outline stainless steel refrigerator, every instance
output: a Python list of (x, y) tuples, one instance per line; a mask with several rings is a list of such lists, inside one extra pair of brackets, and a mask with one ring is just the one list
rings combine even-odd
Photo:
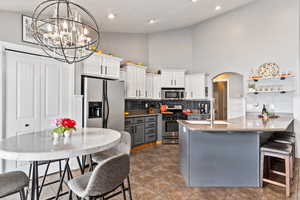
[(94, 77), (86, 76), (81, 76), (81, 92), (84, 98), (83, 105), (83, 127), (109, 128), (112, 129), (122, 131), (124, 130), (124, 119), (125, 99), (125, 95), (124, 82), (117, 80), (110, 80), (102, 79)]

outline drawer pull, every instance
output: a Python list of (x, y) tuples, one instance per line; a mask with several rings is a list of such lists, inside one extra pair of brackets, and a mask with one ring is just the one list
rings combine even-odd
[(29, 124), (25, 124), (25, 127), (29, 127), (31, 125)]

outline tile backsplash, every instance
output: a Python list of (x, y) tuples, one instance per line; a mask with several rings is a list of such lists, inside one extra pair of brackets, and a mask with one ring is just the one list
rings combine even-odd
[(160, 107), (160, 105), (182, 105), (183, 107), (183, 109), (192, 109), (194, 110), (199, 109), (201, 103), (209, 103), (209, 101), (207, 100), (200, 101), (182, 100), (177, 100), (179, 101), (173, 100), (162, 100), (158, 101), (150, 100), (131, 100), (127, 99), (125, 102), (125, 110), (126, 112), (135, 111), (146, 111), (147, 109), (147, 105), (150, 106), (155, 107), (158, 111)]
[(247, 112), (261, 112), (264, 103), (265, 105), (266, 103), (268, 109), (272, 112), (279, 113), (293, 113), (293, 100), (294, 94), (292, 93), (287, 93), (283, 94), (277, 93), (273, 93), (275, 94), (260, 94), (256, 95), (252, 94), (253, 95), (248, 95), (246, 100), (247, 104)]

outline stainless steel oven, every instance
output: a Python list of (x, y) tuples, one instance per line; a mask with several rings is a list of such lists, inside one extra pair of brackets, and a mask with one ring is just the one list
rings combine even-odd
[(166, 111), (171, 112), (167, 114), (163, 114), (162, 119), (163, 119), (163, 123), (162, 125), (163, 131), (162, 138), (163, 144), (178, 144), (179, 140), (179, 126), (177, 120), (181, 120), (179, 119), (185, 120), (187, 119), (186, 114), (185, 116), (182, 112), (183, 109), (181, 105), (175, 105), (171, 106), (168, 106), (168, 110)]
[(185, 92), (184, 88), (162, 88), (161, 92), (162, 94), (162, 99), (169, 100), (180, 100), (185, 98)]

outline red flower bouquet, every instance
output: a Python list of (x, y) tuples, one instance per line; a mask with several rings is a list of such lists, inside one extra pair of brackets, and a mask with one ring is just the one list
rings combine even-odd
[(62, 134), (67, 131), (71, 131), (76, 130), (76, 121), (69, 118), (58, 118), (53, 121), (54, 126), (55, 126), (57, 127), (52, 130), (53, 133), (57, 133)]

